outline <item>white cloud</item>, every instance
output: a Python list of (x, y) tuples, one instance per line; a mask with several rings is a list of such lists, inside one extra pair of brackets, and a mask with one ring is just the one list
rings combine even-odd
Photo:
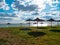
[(27, 12), (23, 11), (16, 11), (12, 13), (16, 14), (17, 17), (28, 16), (35, 12), (36, 11), (29, 12), (31, 11), (25, 11)]
[[(53, 5), (53, 4), (57, 3), (55, 4), (60, 3), (56, 0), (57, 1), (49, 0), (15, 0), (18, 1), (20, 5), (28, 6), (29, 5), (38, 5), (38, 9), (40, 13), (44, 8), (45, 10), (46, 4), (47, 3), (52, 7), (56, 7), (58, 5)], [(15, 8), (15, 3), (14, 1), (12, 5), (11, 5), (14, 10), (18, 10), (19, 9)]]
[(10, 9), (8, 5), (9, 4), (6, 4), (5, 0), (1, 1), (3, 2), (0, 2), (0, 9), (7, 10), (9, 10)]
[(43, 9), (45, 8), (45, 4), (43, 3), (46, 1), (42, 0), (34, 0), (30, 3), (37, 5), (38, 5), (38, 8)]
[(13, 9), (17, 11), (19, 9), (15, 8), (15, 6), (14, 1), (11, 6)]
[[(31, 5), (31, 2), (34, 0), (16, 0), (20, 2), (20, 4), (25, 5), (23, 6)], [(27, 3), (27, 4), (26, 5), (26, 3)]]
[[(58, 0), (54, 1), (55, 0), (45, 0), (46, 4), (47, 3), (52, 7), (56, 7), (58, 3), (60, 3)], [(54, 4), (56, 5), (53, 5)]]
[(18, 17), (14, 17), (12, 18), (15, 23), (22, 23), (23, 21), (23, 24), (25, 20), (22, 20), (22, 19)]
[[(25, 12), (25, 11), (18, 11), (18, 9), (13, 7), (15, 7), (15, 4), (14, 3), (12, 4), (13, 9), (17, 10), (14, 13), (18, 16), (17, 18), (14, 18), (14, 20), (23, 20), (21, 19), (22, 16), (23, 18), (30, 18), (33, 17), (33, 18), (39, 17), (39, 18), (42, 18), (43, 16), (50, 16), (57, 19), (57, 17), (59, 17), (60, 14), (60, 12), (57, 12), (55, 6), (53, 5), (54, 3), (60, 3), (58, 1), (53, 1), (53, 0), (45, 0), (43, 1), (43, 0), (33, 0), (32, 2), (31, 0), (24, 0), (24, 1), (17, 0), (20, 2), (20, 4), (22, 4), (22, 5), (27, 6), (27, 5), (33, 5), (34, 4), (39, 6), (38, 13), (39, 13), (39, 15), (36, 15), (36, 16), (32, 15), (32, 13), (34, 13), (35, 11), (32, 12), (28, 12), (27, 11)], [(41, 12), (42, 10), (46, 8), (46, 3), (47, 3), (53, 8), (51, 8), (50, 12)], [(29, 2), (28, 4), (27, 2)], [(31, 2), (30, 1), (31, 1)], [(27, 3), (27, 4), (26, 3)], [(60, 18), (59, 19), (60, 19)]]
[(54, 11), (58, 10), (57, 9), (53, 7), (49, 10)]
[(2, 8), (5, 10), (9, 10), (10, 9), (8, 5), (4, 5), (6, 6)]

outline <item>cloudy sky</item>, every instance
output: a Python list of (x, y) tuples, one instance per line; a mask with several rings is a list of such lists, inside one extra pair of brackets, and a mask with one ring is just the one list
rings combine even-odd
[(15, 23), (13, 22), (18, 23), (23, 22), (27, 19), (32, 18), (30, 19), (35, 19), (37, 17), (44, 19), (48, 19), (53, 18), (58, 20), (59, 18), (60, 20), (60, 0), (0, 0), (0, 23), (4, 23), (8, 22)]

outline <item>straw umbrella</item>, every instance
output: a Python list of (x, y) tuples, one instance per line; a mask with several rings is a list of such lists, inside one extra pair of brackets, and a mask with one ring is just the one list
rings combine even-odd
[(29, 23), (29, 28), (30, 26), (30, 22), (34, 20), (30, 19), (27, 19), (26, 21), (29, 21), (28, 25)]
[(55, 21), (55, 20), (51, 18), (52, 19), (46, 20), (49, 21), (51, 22), (51, 28), (52, 26), (52, 22)]
[(41, 22), (44, 21), (44, 20), (37, 18), (33, 20), (36, 21), (37, 21), (37, 29), (38, 27), (38, 22), (41, 21)]
[(44, 21), (46, 20), (40, 19), (41, 24), (40, 22), (41, 26), (42, 26), (43, 22)]
[[(60, 22), (60, 20), (55, 20), (57, 21), (55, 22)], [(56, 24), (60, 25), (58, 23)]]
[(11, 23), (6, 23), (9, 25)]
[(22, 23), (20, 23), (20, 24), (22, 28)]

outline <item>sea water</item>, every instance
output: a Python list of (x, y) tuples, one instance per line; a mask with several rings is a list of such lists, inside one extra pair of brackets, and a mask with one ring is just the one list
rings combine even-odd
[(5, 27), (17, 27), (24, 26), (28, 26), (28, 24), (0, 24), (0, 28)]
[[(22, 24), (0, 24), (0, 28), (5, 27), (16, 27), (25, 26), (29, 26), (29, 24), (28, 23), (24, 23)], [(38, 26), (51, 26), (51, 22), (47, 23), (49, 22), (43, 22), (43, 24), (39, 23), (38, 22)], [(52, 26), (56, 26), (56, 25), (60, 26), (60, 22), (54, 22), (53, 21)], [(30, 26), (37, 26), (37, 24), (35, 24), (31, 23)]]

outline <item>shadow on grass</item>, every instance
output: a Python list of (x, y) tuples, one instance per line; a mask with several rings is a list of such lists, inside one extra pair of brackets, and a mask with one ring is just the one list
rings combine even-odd
[(29, 32), (28, 34), (31, 36), (36, 37), (45, 35), (47, 33), (41, 32)]
[(38, 27), (38, 29), (49, 29), (46, 27)]
[(2, 45), (6, 43), (7, 41), (8, 40), (0, 39), (0, 45)]
[(57, 29), (53, 30), (55, 29), (49, 31), (56, 32), (60, 32), (60, 30)]
[(51, 29), (50, 31), (55, 32), (60, 32), (60, 29), (54, 28), (55, 29)]
[(22, 28), (19, 30), (32, 30), (29, 28)]
[(51, 28), (58, 28), (53, 26), (52, 26)]

